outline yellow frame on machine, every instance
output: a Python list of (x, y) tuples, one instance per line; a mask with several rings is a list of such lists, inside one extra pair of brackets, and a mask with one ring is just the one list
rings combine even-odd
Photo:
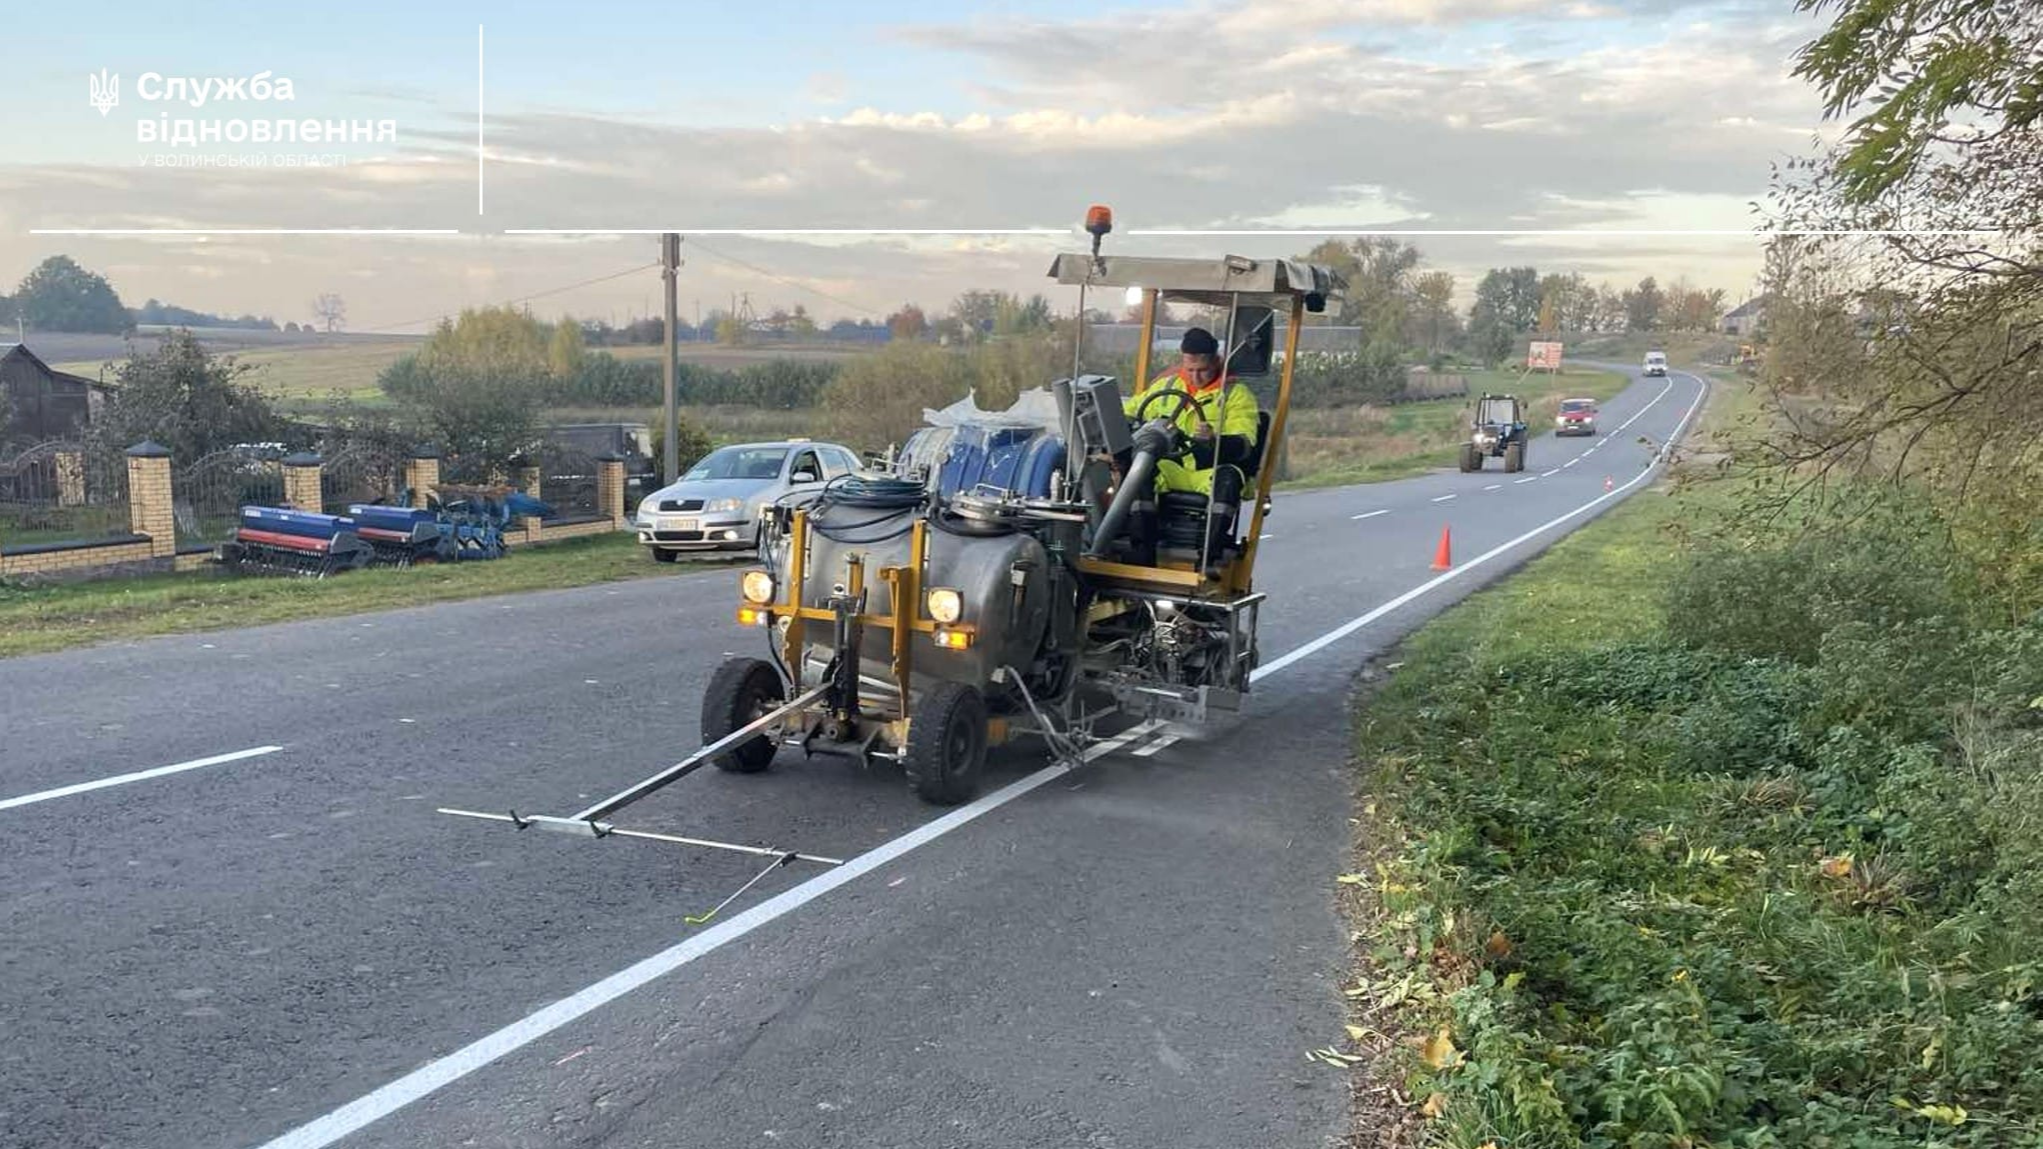
[[(918, 518), (912, 526), (909, 563), (879, 569), (876, 576), (890, 585), (893, 609), (889, 614), (859, 613), (854, 620), (862, 626), (887, 627), (891, 632), (892, 674), (904, 717), (909, 707), (913, 657), (912, 638), (915, 633), (961, 635), (967, 645), (976, 640), (976, 627), (969, 623), (942, 624), (925, 615), (922, 584), (927, 562), (928, 521)], [(798, 680), (804, 644), (803, 621), (836, 622), (836, 612), (827, 608), (803, 606), (799, 601), (808, 559), (808, 510), (795, 510), (789, 535), (788, 580), (772, 604), (747, 604), (739, 609), (741, 624), (774, 626), (784, 619), (789, 621), (783, 647), (784, 663)], [(863, 558), (855, 555), (851, 558), (846, 590), (855, 597), (866, 588)]]

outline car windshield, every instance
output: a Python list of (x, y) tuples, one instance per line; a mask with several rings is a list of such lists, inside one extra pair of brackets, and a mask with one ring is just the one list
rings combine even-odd
[(1576, 412), (1594, 409), (1595, 404), (1593, 400), (1583, 399), (1571, 399), (1562, 401), (1561, 408), (1562, 412)]
[(772, 479), (777, 478), (788, 453), (788, 448), (729, 447), (712, 452), (684, 474), (683, 480)]

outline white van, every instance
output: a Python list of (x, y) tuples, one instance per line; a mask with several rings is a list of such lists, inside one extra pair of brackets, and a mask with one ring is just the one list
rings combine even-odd
[(1664, 377), (1667, 373), (1667, 360), (1664, 352), (1652, 351), (1646, 354), (1643, 366), (1643, 375), (1651, 377), (1655, 376)]

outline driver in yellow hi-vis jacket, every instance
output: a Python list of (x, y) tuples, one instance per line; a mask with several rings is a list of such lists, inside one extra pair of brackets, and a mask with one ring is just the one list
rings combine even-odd
[(1234, 525), (1245, 478), (1240, 466), (1252, 454), (1259, 428), (1259, 404), (1251, 389), (1223, 375), (1224, 366), (1215, 337), (1203, 328), (1193, 327), (1181, 339), (1181, 362), (1175, 370), (1154, 380), (1123, 403), (1126, 414), (1151, 419), (1175, 415), (1174, 422), (1192, 440), (1191, 458), (1158, 460), (1153, 493), (1145, 492), (1130, 508), (1130, 532), (1136, 544), (1136, 562), (1153, 566), (1157, 534), (1157, 511), (1154, 496), (1176, 491), (1209, 495), (1204, 554), (1212, 567)]

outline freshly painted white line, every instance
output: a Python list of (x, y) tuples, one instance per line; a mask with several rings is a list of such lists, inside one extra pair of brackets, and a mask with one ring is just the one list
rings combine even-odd
[(1542, 476), (1529, 476), (1514, 481), (1514, 485), (1527, 483), (1536, 481)]
[(1571, 467), (1576, 465), (1581, 461), (1580, 457), (1569, 460), (1563, 464), (1563, 467)]
[(0, 800), (0, 810), (23, 806), (72, 795), (274, 753), (283, 748), (279, 746), (264, 746), (179, 763)]
[(1454, 499), (1458, 496), (1454, 494), (1449, 494), (1434, 498), (1430, 501), (1437, 503)]
[(1258, 536), (1258, 541), (1266, 541), (1272, 538), (1273, 534), (1265, 533)]
[(1559, 468), (1557, 468), (1543, 473), (1540, 477), (1550, 477), (1559, 473)]
[(1165, 749), (1181, 740), (1179, 735), (1173, 734), (1166, 734), (1151, 742), (1132, 751), (1131, 755), (1135, 757), (1150, 757)]
[(1494, 484), (1485, 487), (1484, 491), (1493, 491), (1501, 489), (1502, 484)]
[(1388, 509), (1380, 509), (1364, 513), (1351, 516), (1352, 520), (1363, 520), (1390, 513)]
[[(765, 901), (412, 1072), (263, 1145), (260, 1149), (321, 1149), (618, 998), (681, 967), (934, 840), (1072, 771), (1073, 764), (1058, 763), (1026, 776), (1000, 790), (954, 810)], [(1262, 680), (1336, 642), (1378, 618), (1545, 531), (1617, 497), (1647, 477), (1667, 454), (1665, 445), (1641, 473), (1625, 485), (1489, 551), (1255, 670), (1250, 681)], [(1083, 757), (1088, 763), (1151, 733), (1163, 724), (1148, 722), (1088, 749)], [(1697, 378), (1703, 389), (1667, 443), (1676, 441), (1707, 392), (1707, 385)]]

